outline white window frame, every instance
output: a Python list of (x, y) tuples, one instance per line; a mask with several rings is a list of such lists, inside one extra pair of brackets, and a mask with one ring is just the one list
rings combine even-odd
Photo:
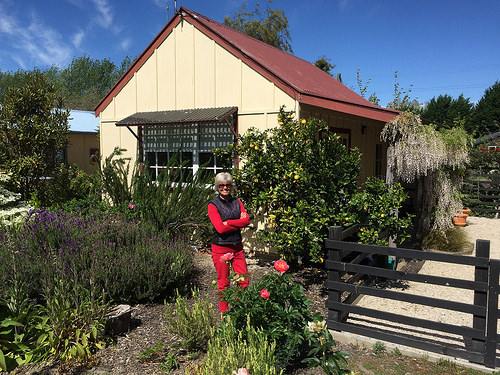
[[(182, 157), (184, 153), (191, 153), (192, 164), (186, 165), (186, 168), (191, 169), (195, 175), (201, 166), (200, 158), (201, 154), (210, 154), (213, 159), (213, 164), (205, 166), (206, 170), (211, 171), (215, 174), (223, 170), (222, 166), (217, 164), (217, 159), (213, 153), (213, 149), (224, 147), (234, 142), (234, 135), (225, 121), (220, 123), (202, 124), (195, 123), (164, 125), (144, 126), (142, 134), (143, 142), (143, 162), (148, 161), (148, 154), (154, 153), (154, 164), (147, 165), (153, 173), (153, 178), (155, 179), (174, 154), (179, 153), (180, 161), (183, 162)], [(161, 153), (166, 153), (165, 164), (159, 162)]]

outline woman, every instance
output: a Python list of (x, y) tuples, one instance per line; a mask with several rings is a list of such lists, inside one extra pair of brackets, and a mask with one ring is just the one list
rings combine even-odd
[[(230, 194), (233, 188), (233, 180), (231, 174), (222, 172), (216, 175), (215, 180), (215, 191), (219, 194), (208, 205), (208, 215), (214, 227), (214, 234), (212, 240), (212, 257), (217, 273), (218, 290), (220, 292), (229, 286), (229, 282), (228, 277), (230, 273), (230, 264), (237, 274), (248, 274), (247, 267), (244, 255), (242, 242), (241, 229), (249, 224), (249, 217), (241, 201)], [(227, 302), (219, 300), (219, 310), (224, 313), (228, 308)], [(247, 276), (240, 284), (243, 289), (248, 286), (249, 281)]]

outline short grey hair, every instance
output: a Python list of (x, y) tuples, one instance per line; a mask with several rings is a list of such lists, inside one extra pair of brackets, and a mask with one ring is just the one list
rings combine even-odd
[(230, 173), (224, 172), (220, 172), (215, 176), (214, 189), (218, 193), (219, 185), (225, 182), (230, 183), (232, 186), (231, 191), (234, 188), (233, 179)]

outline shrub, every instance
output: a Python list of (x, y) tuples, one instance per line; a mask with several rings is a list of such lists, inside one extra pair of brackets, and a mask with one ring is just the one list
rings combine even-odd
[[(154, 181), (147, 166), (136, 166), (131, 179), (129, 158), (122, 158), (124, 149), (115, 148), (111, 154), (105, 158), (93, 184), (96, 188), (92, 190), (86, 198), (76, 198), (64, 206), (60, 206), (64, 212), (71, 212), (76, 209), (88, 214), (96, 211), (129, 219), (139, 218), (150, 222), (163, 231), (167, 231), (171, 235), (182, 233), (190, 238), (194, 237), (199, 240), (206, 241), (211, 233), (211, 226), (207, 214), (207, 207), (209, 202), (213, 197), (213, 192), (201, 167), (197, 174), (185, 173), (185, 169), (175, 156), (171, 158), (168, 164)], [(102, 189), (103, 199), (92, 192)]]
[(424, 237), (422, 245), (424, 249), (429, 250), (438, 250), (450, 252), (458, 252), (466, 250), (471, 244), (464, 229), (459, 227), (454, 227), (446, 230), (432, 230)]
[(84, 201), (89, 201), (96, 202), (101, 200), (101, 191), (99, 179), (97, 174), (88, 174), (78, 168), (79, 167), (63, 164), (59, 164), (54, 171), (52, 179), (44, 180), (37, 189), (33, 192), (30, 202), (35, 208), (44, 207), (51, 207), (55, 209), (62, 207), (68, 202), (74, 199)]
[(197, 290), (193, 290), (192, 294), (195, 300), (193, 306), (189, 306), (186, 298), (178, 294), (175, 301), (175, 307), (173, 311), (166, 314), (167, 322), (167, 332), (173, 333), (181, 338), (180, 346), (190, 351), (197, 351), (201, 350), (206, 351), (209, 340), (216, 322), (214, 310), (212, 305), (209, 301), (207, 296), (203, 299)]
[(238, 373), (245, 373), (238, 369), (246, 369), (248, 374), (257, 375), (270, 375), (281, 374), (284, 372), (276, 370), (274, 353), (276, 349), (276, 343), (270, 341), (266, 334), (263, 330), (255, 328), (249, 317), (243, 329), (238, 329), (228, 317), (217, 333), (209, 342), (207, 356), (200, 374), (223, 375)]
[(346, 352), (340, 351), (334, 351), (333, 348), (336, 344), (331, 334), (326, 326), (326, 322), (324, 321), (317, 321), (309, 322), (306, 332), (308, 343), (311, 348), (307, 355), (308, 357), (302, 360), (302, 362), (308, 364), (308, 367), (315, 367), (320, 366), (326, 374), (350, 374), (351, 372), (342, 368), (341, 366), (347, 366), (347, 361), (346, 356), (350, 355)]
[(346, 224), (363, 223), (358, 234), (359, 242), (363, 243), (383, 246), (387, 246), (389, 237), (393, 237), (398, 246), (406, 239), (410, 237), (408, 230), (411, 224), (412, 215), (399, 216), (395, 214), (401, 209), (403, 201), (408, 197), (400, 183), (395, 183), (390, 186), (380, 179), (376, 178), (368, 178), (365, 183), (365, 189), (355, 194), (349, 203), (352, 212), (350, 217), (346, 217)]
[[(224, 314), (237, 330), (244, 330), (249, 319), (252, 326), (260, 329), (272, 341), (276, 341), (276, 364), (278, 368), (285, 369), (303, 356), (308, 348), (305, 344), (305, 327), (308, 321), (318, 320), (318, 316), (313, 316), (309, 308), (311, 302), (304, 294), (304, 289), (300, 284), (292, 282), (292, 275), (284, 273), (287, 267), (283, 268), (278, 267), (287, 264), (283, 261), (275, 265), (281, 272), (264, 275), (262, 279), (250, 285), (244, 290), (238, 287), (231, 287), (222, 292), (223, 299), (229, 303), (230, 307)], [(225, 318), (221, 326), (227, 324)]]
[(102, 348), (104, 343), (103, 339), (104, 335), (105, 319), (108, 309), (108, 304), (103, 303), (102, 298), (94, 299), (85, 288), (77, 286), (78, 294), (74, 293), (74, 286), (65, 285), (66, 281), (59, 279), (46, 286), (45, 297), (46, 304), (41, 310), (48, 319), (47, 323), (49, 327), (48, 334), (48, 343), (53, 357), (64, 361), (73, 360), (85, 364), (97, 350)]
[(39, 316), (40, 308), (27, 300), (22, 304), (24, 309), (18, 314), (14, 313), (4, 308), (4, 304), (0, 302), (0, 371), (11, 371), (19, 366), (38, 361), (48, 358), (49, 354), (48, 335), (50, 330), (47, 324), (48, 317)]
[(356, 181), (360, 171), (360, 155), (357, 149), (348, 150), (339, 141), (339, 137), (331, 132), (325, 123), (317, 119), (301, 120), (294, 119), (293, 113), (281, 108), (278, 117), (279, 126), (262, 132), (254, 128), (239, 137), (238, 142), (225, 149), (214, 150), (217, 156), (239, 158), (245, 163), (232, 172), (242, 200), (253, 213), (264, 212), (267, 216), (265, 228), (257, 231), (284, 259), (292, 259), (298, 256), (305, 256), (314, 261), (320, 261), (324, 257), (322, 245), (327, 237), (327, 229), (329, 225), (341, 225), (345, 217), (347, 202), (357, 189)]
[(185, 173), (185, 169), (177, 161), (177, 157), (172, 157), (168, 164), (160, 173), (154, 182), (152, 176), (147, 172), (148, 168), (144, 168), (143, 174), (139, 174), (137, 170), (132, 181), (132, 201), (141, 218), (148, 220), (158, 227), (172, 234), (183, 232), (192, 238), (193, 234), (199, 240), (206, 241), (212, 233), (212, 227), (207, 216), (207, 207), (214, 194), (211, 185), (214, 181), (207, 181), (201, 168), (197, 174)]
[(192, 268), (191, 260), (192, 252), (188, 241), (181, 237), (171, 237), (159, 231), (148, 222), (128, 221), (115, 217), (95, 215), (87, 216), (42, 210), (32, 211), (23, 226), (6, 230), (0, 238), (0, 295), (8, 293), (7, 288), (15, 282), (26, 287), (30, 297), (41, 298), (40, 291), (44, 290), (44, 285), (51, 285), (55, 279), (73, 280), (75, 284), (87, 288), (94, 297), (100, 296), (104, 292), (107, 298), (122, 302), (149, 302), (163, 299), (177, 288), (185, 287)]

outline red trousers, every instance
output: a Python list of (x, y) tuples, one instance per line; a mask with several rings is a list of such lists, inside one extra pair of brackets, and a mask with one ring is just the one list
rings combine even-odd
[[(243, 246), (241, 242), (235, 245), (227, 245), (223, 246), (212, 244), (212, 257), (217, 274), (218, 291), (220, 292), (226, 289), (229, 285), (230, 265), (236, 274), (248, 274), (248, 272), (243, 250)], [(220, 261), (220, 257), (227, 253), (233, 253), (234, 255), (233, 259), (226, 263), (227, 262)], [(219, 300), (219, 308), (220, 312), (225, 312), (228, 308), (228, 303), (225, 301)], [(239, 284), (244, 289), (249, 285), (249, 278), (247, 277)]]

